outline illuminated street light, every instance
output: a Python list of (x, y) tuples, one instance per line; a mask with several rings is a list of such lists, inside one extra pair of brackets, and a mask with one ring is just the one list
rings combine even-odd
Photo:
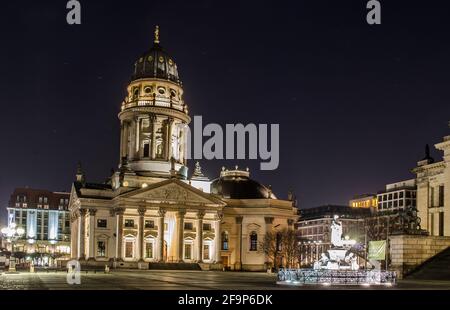
[(16, 223), (12, 222), (10, 222), (9, 226), (1, 229), (1, 232), (6, 241), (11, 243), (11, 252), (9, 266), (9, 272), (15, 272), (16, 270), (15, 266), (14, 249), (14, 243), (24, 235), (25, 231), (24, 229), (20, 227), (16, 228)]

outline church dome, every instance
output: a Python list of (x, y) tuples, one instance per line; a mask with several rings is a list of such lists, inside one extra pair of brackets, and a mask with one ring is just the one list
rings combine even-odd
[(145, 78), (154, 78), (166, 80), (173, 82), (177, 84), (181, 84), (178, 73), (177, 66), (175, 62), (171, 56), (161, 47), (159, 39), (159, 29), (156, 25), (154, 43), (151, 49), (146, 52), (139, 57), (135, 63), (132, 78), (134, 80)]
[(276, 196), (272, 193), (271, 189), (252, 179), (250, 179), (248, 171), (242, 171), (237, 169), (231, 171), (225, 170), (222, 171), (220, 177), (214, 180), (211, 184), (211, 193), (222, 196), (223, 198), (234, 199), (276, 199)]

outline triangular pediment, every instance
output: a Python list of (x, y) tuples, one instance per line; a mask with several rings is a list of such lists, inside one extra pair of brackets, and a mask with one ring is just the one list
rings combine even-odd
[(148, 187), (125, 193), (119, 197), (124, 198), (165, 202), (174, 202), (188, 204), (211, 204), (220, 206), (226, 203), (210, 194), (201, 191), (177, 179), (172, 179), (165, 181), (156, 183), (148, 186)]

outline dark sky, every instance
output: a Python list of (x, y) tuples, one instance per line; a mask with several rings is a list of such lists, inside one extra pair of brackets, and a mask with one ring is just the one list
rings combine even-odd
[(285, 197), (291, 187), (297, 194), (301, 208), (330, 203), (345, 203), (355, 194), (378, 191), (387, 183), (413, 177), (410, 170), (422, 156), (425, 143), (434, 144), (450, 132), (447, 123), (450, 119), (450, 60), (448, 1), (382, 1), (382, 25), (371, 26), (366, 23), (366, 0), (318, 1), (102, 1), (82, 0), (82, 26), (66, 25), (66, 1), (8, 1), (2, 4), (0, 19), (1, 108), (0, 137), (2, 148), (0, 155), (0, 205), (5, 208), (13, 188), (25, 186), (69, 191), (74, 177), (77, 161), (81, 159), (89, 181), (104, 181), (112, 167), (117, 167), (119, 154), (119, 124), (117, 115), (136, 58), (152, 45), (154, 24), (160, 24), (161, 44), (176, 60), (184, 84), (185, 96), (191, 115), (201, 115), (207, 123), (280, 123), (280, 165), (277, 171), (259, 171), (259, 161), (236, 162), (203, 161), (202, 165), (208, 176), (216, 178), (223, 164), (230, 168), (237, 164), (250, 167), (253, 178), (272, 186), (278, 197)]

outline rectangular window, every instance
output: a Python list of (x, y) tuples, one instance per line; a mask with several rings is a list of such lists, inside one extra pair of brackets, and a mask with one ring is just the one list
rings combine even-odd
[(185, 244), (184, 247), (185, 255), (185, 259), (191, 259), (192, 245), (190, 244)]
[(105, 219), (97, 219), (97, 227), (100, 228), (107, 228), (107, 220)]
[(444, 205), (444, 186), (442, 185), (440, 186), (439, 187), (439, 207), (443, 207)]
[(399, 206), (402, 207), (403, 207), (404, 203), (403, 199), (401, 200), (399, 200)]
[(396, 193), (398, 192), (394, 193), (394, 199), (398, 199), (398, 193)]
[(210, 231), (211, 229), (211, 224), (209, 223), (204, 223), (203, 226), (203, 230), (206, 231)]
[(203, 247), (203, 259), (205, 260), (209, 260), (210, 258), (210, 246), (208, 244), (204, 244)]
[(389, 198), (387, 199), (392, 200), (392, 194), (389, 194), (388, 198), (389, 196)]
[(100, 257), (105, 257), (106, 255), (106, 245), (105, 241), (98, 241), (97, 244), (97, 256)]
[(144, 223), (145, 228), (150, 229), (154, 229), (155, 225), (154, 226), (154, 221), (152, 220), (145, 220), (145, 225)]
[(193, 223), (191, 222), (185, 222), (184, 225), (184, 229), (187, 230), (193, 230)]
[(399, 198), (403, 198), (404, 196), (404, 192), (403, 191), (399, 193)]
[(134, 228), (134, 220), (132, 219), (125, 219), (125, 227), (128, 228)]
[(444, 212), (439, 212), (439, 236), (444, 236)]
[(144, 142), (143, 153), (143, 157), (149, 157), (150, 155), (150, 147), (148, 142), (146, 142), (145, 144)]
[(125, 242), (125, 257), (128, 258), (132, 258), (133, 256), (133, 242), (129, 241)]
[(153, 258), (153, 243), (151, 242), (147, 242), (146, 245), (145, 250), (145, 254), (147, 258)]

